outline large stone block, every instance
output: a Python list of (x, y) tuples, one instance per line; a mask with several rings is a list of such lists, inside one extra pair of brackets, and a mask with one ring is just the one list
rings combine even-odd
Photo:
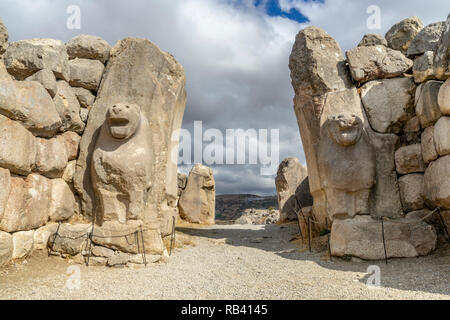
[(68, 162), (68, 157), (65, 144), (61, 140), (56, 138), (49, 139), (45, 139), (38, 138), (36, 141), (37, 150), (36, 154), (35, 171), (49, 178), (61, 178), (66, 167)]
[(411, 43), (415, 39), (418, 34), (423, 28), (423, 24), (421, 20), (417, 16), (413, 16), (403, 20), (391, 27), (386, 34), (385, 37), (387, 41), (390, 48), (401, 51), (404, 53), (406, 53)]
[(48, 241), (51, 235), (55, 233), (58, 227), (58, 223), (48, 223), (46, 225), (35, 230), (34, 235), (33, 241), (34, 245), (34, 250), (43, 250), (47, 249), (47, 247)]
[(84, 88), (79, 87), (75, 87), (73, 88), (72, 88), (74, 93), (76, 96), (82, 108), (91, 108), (93, 105), (95, 101), (96, 96), (92, 94), (91, 91)]
[[(380, 260), (385, 258), (383, 240), (382, 225), (380, 220), (375, 220), (368, 216), (358, 216), (352, 219), (337, 220), (333, 223), (330, 240), (331, 252), (333, 256), (354, 256), (368, 260)], [(436, 232), (433, 227), (424, 222), (419, 223), (405, 219), (384, 221), (384, 236), (386, 248), (386, 254), (388, 258), (416, 257), (426, 255), (432, 252), (436, 247), (437, 237)]]
[(29, 230), (31, 231), (20, 231), (12, 234), (13, 240), (13, 252), (12, 259), (18, 259), (25, 258), (31, 255), (31, 254), (33, 250), (34, 240), (34, 230)]
[(44, 69), (48, 69), (52, 71), (58, 79), (68, 80), (69, 78), (68, 57), (65, 45), (62, 41), (51, 39), (39, 39), (26, 40), (22, 40), (10, 43), (4, 55), (4, 59), (5, 65), (9, 73), (13, 75), (18, 80), (23, 80), (38, 71)]
[(425, 166), (422, 155), (421, 150), (421, 144), (415, 144), (413, 145), (405, 146), (398, 149), (395, 153), (395, 157), (396, 169), (399, 174), (419, 173), (425, 171)]
[(72, 160), (76, 160), (78, 155), (80, 140), (81, 142), (81, 136), (76, 133), (71, 131), (67, 131), (62, 134), (57, 136), (56, 139), (57, 139), (64, 144), (68, 160), (70, 161)]
[(88, 240), (88, 235), (92, 230), (92, 224), (76, 224), (74, 225), (65, 223), (60, 225), (49, 237), (47, 246), (53, 251), (74, 256), (81, 253), (85, 249), (87, 248)]
[(409, 46), (407, 51), (407, 55), (419, 55), (423, 54), (428, 51), (434, 51), (437, 46), (441, 36), (445, 28), (445, 22), (441, 21), (443, 22), (438, 22), (432, 23), (424, 27), (414, 38), (411, 42)]
[(389, 79), (372, 81), (365, 84), (361, 89), (361, 94), (362, 102), (372, 128), (379, 133), (399, 133), (406, 121), (410, 119), (414, 113), (414, 94), (416, 87), (412, 78), (396, 78), (394, 79)]
[(95, 36), (82, 34), (71, 39), (66, 45), (68, 55), (70, 59), (81, 58), (88, 59), (92, 59), (101, 61), (102, 63), (106, 63), (110, 56), (111, 47), (106, 41), (99, 37)]
[(423, 186), (424, 174), (409, 174), (399, 178), (399, 184), (402, 204), (404, 212), (409, 212), (422, 209), (424, 208), (423, 190)]
[(434, 126), (430, 126), (432, 127), (428, 127), (422, 132), (421, 139), (421, 149), (424, 162), (427, 165), (432, 161), (436, 160), (439, 156), (436, 150), (435, 144), (434, 141)]
[(439, 108), (438, 101), (438, 96), (439, 92), (442, 82), (436, 81), (431, 80), (431, 81), (426, 82), (417, 87), (415, 98), (415, 108), (416, 114), (420, 121), (422, 128), (425, 128), (433, 125), (442, 115)]
[(440, 111), (443, 115), (450, 115), (450, 79), (447, 79), (444, 83), (440, 88), (438, 95), (438, 103)]
[(6, 264), (12, 259), (13, 247), (13, 242), (12, 237), (9, 233), (0, 231), (0, 267), (4, 266)]
[(424, 181), (424, 197), (426, 201), (430, 206), (435, 207), (439, 207), (445, 209), (450, 209), (450, 154), (440, 158), (435, 161), (431, 162), (425, 172)]
[(36, 81), (38, 82), (45, 88), (52, 98), (54, 97), (57, 91), (57, 88), (56, 79), (52, 71), (48, 69), (44, 69), (35, 73), (29, 77), (24, 80), (29, 81)]
[(80, 105), (77, 98), (74, 93), (72, 89), (67, 82), (62, 80), (57, 82), (57, 93), (53, 99), (55, 104), (56, 109), (62, 121), (61, 131), (73, 131), (79, 134), (83, 133), (85, 126), (84, 122), (80, 119)]
[(102, 78), (103, 72), (105, 67), (99, 60), (79, 59), (77, 58), (69, 61), (70, 77), (69, 84), (74, 87), (81, 87), (96, 92)]
[(434, 127), (434, 142), (436, 149), (437, 153), (441, 156), (445, 155), (450, 154), (450, 117), (441, 117), (437, 122)]
[(376, 34), (365, 34), (362, 39), (358, 45), (358, 47), (361, 46), (369, 46), (382, 45), (387, 46), (387, 42), (385, 38), (383, 36)]
[(6, 207), (10, 191), (11, 191), (11, 176), (9, 170), (7, 169), (0, 168), (0, 220), (1, 222)]
[(420, 56), (415, 58), (413, 66), (413, 74), (415, 83), (420, 83), (424, 82), (428, 80), (435, 79), (433, 63), (434, 55), (433, 51), (428, 51)]
[(51, 197), (49, 211), (49, 220), (57, 222), (66, 220), (79, 211), (78, 209), (76, 200), (74, 195), (68, 184), (62, 179), (52, 179), (51, 182)]
[(444, 30), (437, 45), (435, 52), (434, 59), (434, 66), (435, 74), (438, 79), (445, 80), (450, 77), (450, 62), (449, 64), (450, 58), (450, 14), (449, 14), (445, 23)]

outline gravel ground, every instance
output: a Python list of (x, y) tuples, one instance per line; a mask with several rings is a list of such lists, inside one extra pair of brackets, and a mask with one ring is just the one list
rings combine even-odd
[[(25, 262), (15, 264), (0, 271), (0, 299), (209, 299), (450, 299), (450, 246), (446, 245), (431, 256), (414, 259), (392, 259), (387, 266), (383, 261), (376, 262), (348, 261), (334, 258), (331, 262), (327, 254), (325, 237), (313, 243), (313, 252), (309, 252), (306, 245), (292, 239), (298, 230), (295, 224), (262, 226), (242, 225), (220, 225), (198, 228), (186, 227), (177, 229), (179, 238), (190, 238), (194, 245), (176, 249), (169, 261), (153, 264), (145, 268), (113, 268), (80, 266), (80, 288), (71, 290), (65, 285), (69, 277), (66, 270), (71, 264), (65, 260), (36, 253)], [(369, 275), (366, 270), (371, 264), (379, 265), (381, 272), (381, 288), (370, 288), (365, 285)]]

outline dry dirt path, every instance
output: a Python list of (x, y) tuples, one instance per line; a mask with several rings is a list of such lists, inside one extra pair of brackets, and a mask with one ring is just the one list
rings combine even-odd
[[(67, 268), (72, 264), (59, 258), (48, 258), (44, 255), (35, 255), (26, 262), (0, 270), (0, 299), (7, 299), (450, 299), (450, 249), (448, 245), (431, 256), (418, 259), (402, 259), (390, 260), (388, 266), (382, 261), (374, 263), (338, 260), (329, 261), (323, 242), (314, 244), (312, 253), (308, 252), (307, 247), (296, 242), (290, 242), (297, 232), (296, 224), (287, 225), (253, 226), (215, 226), (199, 228), (178, 228), (179, 239), (187, 233), (196, 245), (177, 249), (167, 263), (157, 263), (145, 268), (113, 268), (80, 266), (80, 288), (71, 290), (66, 285), (68, 277)], [(381, 288), (366, 287), (367, 269), (370, 264), (378, 264), (381, 272)]]

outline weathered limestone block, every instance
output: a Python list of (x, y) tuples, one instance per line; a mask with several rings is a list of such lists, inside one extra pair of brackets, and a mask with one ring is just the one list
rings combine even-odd
[(190, 171), (186, 187), (181, 196), (179, 203), (180, 216), (184, 219), (192, 223), (209, 224), (215, 224), (215, 183), (212, 169), (196, 163)]
[(425, 172), (424, 181), (424, 196), (425, 200), (430, 206), (435, 207), (439, 207), (445, 209), (450, 209), (450, 154), (440, 158), (435, 161), (431, 162)]
[(44, 69), (35, 73), (29, 77), (24, 80), (29, 81), (36, 81), (38, 82), (45, 88), (52, 98), (54, 97), (57, 91), (56, 79), (52, 71), (48, 69)]
[(1, 222), (7, 203), (8, 199), (11, 189), (11, 176), (9, 170), (7, 169), (0, 168), (0, 220)]
[(400, 177), (398, 181), (400, 189), (401, 199), (404, 211), (407, 212), (423, 209), (425, 205), (423, 197), (423, 184), (424, 174), (409, 174), (404, 176)]
[(416, 173), (424, 172), (426, 167), (424, 163), (420, 144), (415, 144), (413, 145), (405, 146), (398, 149), (395, 153), (395, 157), (396, 169), (399, 174), (403, 174)]
[(97, 246), (93, 245), (91, 251), (92, 255), (98, 257), (103, 257), (108, 258), (112, 257), (115, 253), (115, 251), (101, 246)]
[(51, 182), (51, 196), (49, 212), (49, 219), (56, 222), (61, 221), (67, 220), (74, 214), (78, 212), (77, 203), (74, 195), (68, 184), (62, 179), (52, 179)]
[(435, 51), (434, 62), (435, 76), (436, 74), (437, 79), (444, 80), (450, 77), (450, 62), (449, 64), (450, 58), (450, 14), (449, 14), (445, 23), (444, 30), (438, 43)]
[(420, 83), (424, 82), (428, 80), (435, 79), (433, 63), (434, 55), (433, 51), (427, 51), (422, 55), (415, 58), (413, 66), (413, 74), (415, 83)]
[(66, 48), (63, 42), (59, 40), (49, 39), (35, 39), (27, 40), (22, 40), (10, 43), (3, 57), (8, 72), (14, 76), (18, 80), (23, 80), (38, 71), (44, 69), (49, 69), (54, 73), (57, 79), (69, 80), (68, 56), (66, 52)]
[(438, 96), (439, 92), (442, 82), (436, 81), (431, 80), (418, 86), (416, 91), (415, 100), (415, 108), (416, 114), (419, 118), (422, 128), (425, 128), (434, 124), (442, 115), (439, 109), (438, 100)]
[(0, 17), (0, 55), (4, 53), (6, 50), (8, 46), (8, 30), (1, 19)]
[(0, 166), (8, 169), (13, 173), (25, 175), (30, 173), (35, 162), (36, 152), (36, 140), (32, 134), (17, 122), (11, 120), (1, 115), (0, 116)]
[(78, 100), (82, 108), (89, 108), (93, 106), (96, 97), (88, 90), (84, 88), (78, 87), (77, 87), (72, 88), (72, 89)]
[(57, 252), (70, 255), (75, 256), (80, 253), (86, 248), (87, 240), (87, 234), (92, 231), (92, 224), (76, 224), (74, 225), (65, 223), (60, 226), (58, 230), (58, 234), (56, 234), (56, 230), (49, 236), (47, 246), (53, 250), (53, 252)]
[(180, 197), (183, 191), (186, 187), (187, 183), (187, 178), (188, 178), (186, 174), (178, 172), (177, 175), (178, 194), (178, 197)]
[(56, 110), (56, 108), (49, 94), (40, 83), (33, 81), (25, 81), (25, 82), (9, 80), (0, 80), (0, 114), (6, 116), (11, 119), (20, 122), (23, 126), (31, 131), (35, 136), (51, 137), (55, 134), (61, 125), (61, 121)]
[(81, 108), (80, 111), (80, 116), (81, 120), (85, 123), (87, 123), (89, 117), (90, 109), (85, 108)]
[(371, 46), (382, 45), (387, 46), (387, 42), (385, 38), (383, 36), (376, 34), (365, 34), (362, 39), (358, 45), (358, 47), (363, 46)]
[(445, 22), (436, 22), (428, 25), (423, 28), (414, 38), (410, 44), (407, 51), (407, 56), (419, 55), (423, 54), (428, 51), (434, 51), (436, 48), (442, 34), (445, 28)]
[(102, 62), (102, 63), (106, 63), (110, 55), (111, 47), (106, 41), (99, 37), (95, 36), (82, 34), (75, 37), (70, 40), (66, 45), (68, 55), (70, 59), (81, 58), (98, 60)]
[(151, 168), (153, 156), (151, 146), (148, 140), (150, 133), (150, 128), (146, 118), (138, 105), (125, 103), (117, 103), (108, 108), (106, 119), (96, 142), (92, 160), (92, 176), (93, 188), (96, 194), (98, 205), (96, 215), (96, 222), (115, 220), (125, 224), (128, 220), (142, 219), (148, 208), (148, 199), (151, 186)]
[(450, 115), (450, 81), (448, 78), (440, 88), (438, 96), (438, 103), (440, 111), (443, 115)]
[(57, 93), (53, 99), (55, 104), (56, 109), (61, 119), (62, 123), (61, 131), (73, 131), (79, 134), (83, 133), (85, 126), (84, 122), (80, 119), (80, 105), (72, 89), (67, 82), (63, 81), (57, 81)]
[(59, 139), (55, 138), (50, 139), (46, 139), (36, 138), (36, 154), (35, 171), (49, 178), (61, 178), (66, 167), (68, 162), (68, 157), (66, 149), (65, 143)]
[(384, 46), (378, 45), (376, 46), (365, 46), (354, 48), (346, 52), (347, 59), (352, 77), (355, 81), (362, 83), (372, 80), (387, 78), (393, 78), (401, 75), (411, 69), (413, 65), (413, 61), (405, 57), (401, 52), (387, 48)]
[(170, 55), (161, 51), (158, 47), (148, 40), (132, 38), (127, 38), (118, 42), (112, 50), (96, 100), (90, 113), (88, 123), (80, 145), (80, 153), (77, 164), (77, 171), (74, 179), (75, 187), (81, 196), (83, 211), (87, 216), (91, 216), (95, 202), (91, 178), (91, 163), (95, 140), (105, 119), (108, 108), (117, 103), (126, 102), (139, 105), (149, 124), (151, 133), (147, 138), (154, 156), (153, 161), (149, 161), (153, 166), (150, 176), (152, 186), (149, 197), (149, 211), (145, 213), (143, 219), (145, 223), (151, 221), (157, 217), (164, 221), (164, 216), (160, 215), (158, 210), (162, 203), (168, 202), (168, 198), (176, 199), (178, 190), (177, 185), (177, 162), (171, 159), (171, 150), (178, 145), (178, 135), (171, 136), (181, 125), (186, 99), (184, 70), (180, 64)]
[(445, 155), (450, 154), (450, 117), (441, 117), (437, 122), (434, 127), (434, 142), (436, 149), (437, 153), (441, 156)]
[(73, 181), (73, 179), (76, 169), (76, 160), (72, 160), (74, 161), (69, 161), (67, 166), (64, 171), (62, 178), (65, 182), (72, 185)]
[(406, 122), (403, 128), (403, 131), (406, 133), (417, 133), (421, 131), (420, 121), (419, 120), (417, 116), (414, 116)]
[(13, 250), (12, 259), (18, 259), (25, 258), (31, 255), (32, 251), (33, 251), (34, 239), (34, 230), (29, 230), (31, 231), (20, 231), (12, 234), (13, 242)]
[(33, 240), (33, 246), (34, 250), (45, 250), (47, 247), (48, 241), (51, 235), (55, 233), (58, 227), (58, 223), (48, 223), (46, 225), (35, 230)]
[[(331, 254), (334, 256), (354, 256), (368, 260), (380, 260), (385, 258), (381, 221), (373, 219), (368, 216), (358, 216), (352, 219), (337, 220), (333, 223), (330, 242), (331, 246)], [(433, 227), (424, 222), (416, 223), (407, 219), (400, 219), (396, 221), (384, 221), (384, 233), (386, 248), (386, 253), (388, 258), (414, 257), (426, 255), (432, 252), (436, 247), (437, 237), (436, 232)]]
[(436, 160), (439, 156), (436, 150), (435, 144), (434, 141), (434, 126), (430, 126), (432, 127), (428, 127), (422, 132), (421, 139), (421, 149), (424, 162), (427, 165), (432, 161)]
[(57, 136), (56, 139), (60, 141), (64, 144), (66, 150), (67, 158), (69, 161), (77, 159), (80, 141), (81, 141), (81, 136), (80, 136), (76, 133), (71, 131), (67, 131), (62, 134)]
[(3, 219), (0, 222), (0, 229), (7, 232), (26, 231), (38, 228), (45, 224), (48, 220), (51, 194), (51, 184), (50, 180), (37, 174), (30, 174), (27, 178), (11, 177), (11, 189), (8, 201), (3, 215)]
[(297, 219), (297, 211), (300, 210), (300, 205), (296, 196), (297, 189), (304, 180), (307, 179), (307, 169), (295, 158), (286, 158), (280, 163), (275, 181), (277, 192), (280, 215), (280, 222), (291, 221)]
[(361, 99), (369, 121), (372, 128), (379, 133), (399, 133), (402, 129), (403, 125), (411, 118), (414, 111), (414, 100), (413, 96), (416, 88), (414, 81), (410, 78), (396, 78), (394, 79), (389, 79), (372, 81), (365, 84), (361, 89)]
[(96, 92), (102, 78), (103, 72), (105, 67), (100, 61), (96, 60), (82, 59), (77, 58), (69, 61), (70, 77), (69, 84), (74, 87), (81, 87)]
[(0, 231), (0, 267), (5, 265), (12, 259), (13, 247), (13, 242), (12, 237), (9, 233)]
[(401, 51), (404, 53), (406, 53), (411, 43), (416, 37), (423, 28), (423, 24), (419, 18), (415, 16), (403, 20), (391, 27), (386, 34), (385, 37), (387, 41), (390, 48)]

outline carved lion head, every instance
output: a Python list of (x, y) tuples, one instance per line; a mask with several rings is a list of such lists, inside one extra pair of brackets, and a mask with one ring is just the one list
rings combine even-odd
[(354, 114), (341, 114), (330, 116), (328, 118), (328, 131), (330, 136), (335, 143), (342, 146), (349, 146), (353, 145), (357, 143), (361, 137), (363, 129), (363, 125), (361, 119), (357, 115), (353, 113)]
[(117, 103), (108, 108), (106, 116), (106, 123), (110, 133), (112, 137), (116, 139), (123, 140), (130, 138), (137, 130), (140, 124), (140, 106), (135, 104), (121, 103)]

